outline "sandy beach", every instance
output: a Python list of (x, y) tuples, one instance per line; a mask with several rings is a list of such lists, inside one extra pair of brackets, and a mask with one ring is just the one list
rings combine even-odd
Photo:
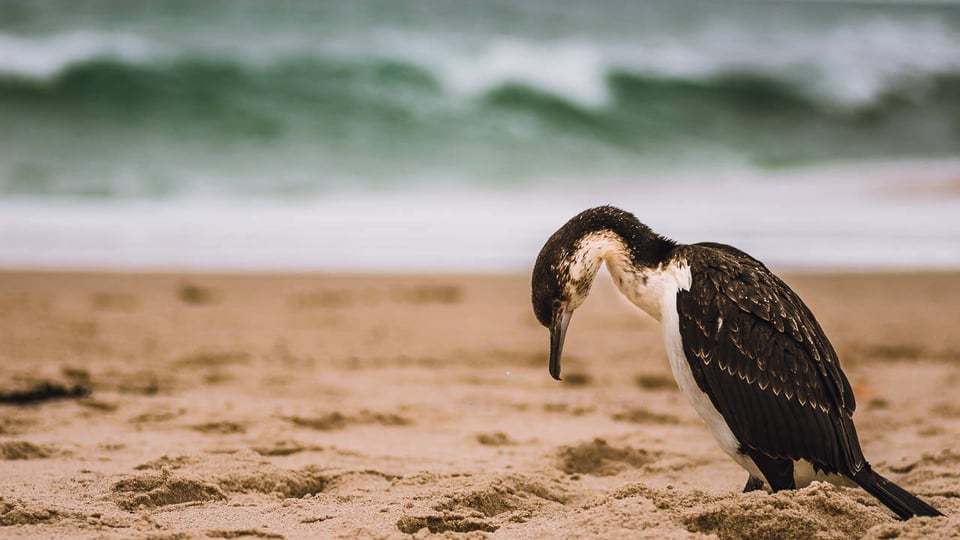
[(564, 383), (547, 375), (547, 333), (531, 315), (527, 275), (437, 276), (255, 275), (0, 272), (0, 518), (0, 538), (368, 538), (452, 536), (511, 538), (684, 538), (714, 535), (724, 538), (960, 538), (960, 277), (958, 273), (786, 274), (785, 279), (808, 302), (837, 349), (859, 399), (856, 420), (865, 453), (877, 470), (949, 515), (901, 522), (864, 491), (819, 484), (795, 492), (741, 494), (746, 474), (720, 451), (672, 381), (657, 323), (620, 299), (604, 275), (572, 322), (565, 351)]
[[(434, 2), (399, 0), (263, 2), (0, 0), (0, 125), (7, 126), (0, 144), (0, 538), (156, 539), (473, 538), (960, 539), (960, 2), (874, 1), (656, 2), (525, 0), (521, 2)], [(530, 308), (530, 274), (537, 254), (553, 232), (581, 211), (613, 204), (677, 243), (718, 242), (738, 247), (772, 267), (807, 301), (838, 352), (858, 403), (854, 420), (872, 468), (947, 514), (903, 522), (864, 490), (820, 484), (788, 492), (742, 492), (748, 474), (724, 453), (674, 382), (658, 323), (621, 297), (604, 272), (573, 318), (564, 344), (562, 382), (548, 374), (549, 336)], [(738, 346), (768, 341), (724, 313), (722, 322)]]

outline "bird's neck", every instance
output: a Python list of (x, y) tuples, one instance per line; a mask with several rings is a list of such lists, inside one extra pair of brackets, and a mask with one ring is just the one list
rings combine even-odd
[(635, 305), (656, 319), (661, 320), (666, 301), (673, 303), (677, 289), (690, 288), (690, 270), (682, 263), (676, 263), (665, 256), (676, 244), (653, 235), (649, 239), (650, 245), (637, 245), (636, 238), (631, 246), (621, 235), (609, 230), (603, 230), (587, 234), (581, 239), (569, 269), (570, 276), (575, 289), (575, 307), (582, 303), (602, 263), (606, 263), (609, 272), (618, 290)]

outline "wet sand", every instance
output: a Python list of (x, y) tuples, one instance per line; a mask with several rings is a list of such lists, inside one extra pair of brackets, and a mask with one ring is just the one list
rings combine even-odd
[(810, 305), (836, 347), (858, 396), (856, 420), (865, 453), (876, 469), (950, 515), (901, 522), (864, 491), (819, 484), (795, 492), (740, 494), (747, 475), (721, 452), (672, 382), (657, 323), (620, 299), (603, 274), (572, 322), (565, 350), (564, 383), (553, 381), (546, 371), (547, 333), (531, 316), (527, 276), (158, 275), (0, 272), (0, 394), (7, 403), (0, 403), (0, 537), (163, 538), (273, 538), (447, 536), (514, 538), (688, 538), (704, 534), (727, 538), (960, 538), (960, 273), (846, 274), (786, 274), (786, 279)]

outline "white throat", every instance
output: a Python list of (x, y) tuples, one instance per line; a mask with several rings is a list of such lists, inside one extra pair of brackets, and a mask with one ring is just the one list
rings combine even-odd
[(575, 289), (570, 294), (574, 308), (578, 307), (585, 298), (591, 283), (602, 263), (606, 263), (609, 272), (617, 287), (624, 296), (634, 304), (659, 321), (663, 319), (664, 306), (674, 310), (677, 290), (689, 290), (691, 283), (691, 276), (689, 268), (683, 261), (677, 261), (650, 268), (638, 267), (634, 265), (627, 247), (619, 236), (609, 231), (602, 231), (588, 234), (581, 240), (569, 271)]

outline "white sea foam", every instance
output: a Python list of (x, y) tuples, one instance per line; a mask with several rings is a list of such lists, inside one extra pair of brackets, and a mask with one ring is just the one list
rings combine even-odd
[(343, 193), (303, 200), (232, 200), (199, 198), (162, 201), (128, 201), (0, 200), (0, 268), (58, 268), (419, 271), (528, 271), (543, 241), (566, 220), (586, 207), (611, 203), (630, 211), (659, 232), (683, 242), (718, 241), (736, 245), (775, 267), (840, 268), (960, 268), (960, 198), (956, 193), (960, 162), (841, 168), (822, 168), (779, 174), (738, 171), (672, 177), (656, 183), (642, 181), (601, 183), (565, 182), (521, 189), (484, 190), (464, 188)]
[(243, 35), (207, 36), (159, 41), (130, 33), (75, 31), (30, 37), (0, 33), (0, 72), (39, 79), (49, 78), (78, 63), (102, 57), (134, 62), (153, 62), (159, 59), (201, 57), (260, 67), (297, 58), (331, 58), (361, 62), (379, 58), (412, 63), (432, 73), (452, 95), (473, 98), (507, 84), (520, 84), (562, 97), (586, 107), (601, 107), (609, 102), (608, 74), (614, 69), (649, 77), (672, 77), (699, 80), (730, 74), (748, 74), (772, 78), (817, 98), (845, 107), (867, 105), (905, 81), (920, 81), (960, 71), (960, 33), (945, 22), (932, 17), (897, 18), (869, 17), (816, 27), (787, 21), (772, 21), (766, 26), (722, 18), (682, 32), (639, 33), (631, 37), (574, 34), (549, 38), (478, 33), (456, 33), (376, 27), (328, 36), (282, 35), (271, 34), (245, 40)]
[(432, 71), (452, 92), (474, 97), (508, 83), (523, 84), (591, 108), (608, 103), (607, 75), (614, 69), (646, 76), (700, 80), (730, 74), (764, 75), (816, 97), (843, 107), (868, 105), (902, 82), (960, 71), (960, 34), (936, 18), (899, 21), (877, 17), (831, 27), (814, 28), (784, 24), (761, 28), (747, 28), (725, 21), (706, 25), (700, 31), (621, 38), (594, 38), (589, 40), (567, 37), (550, 40), (521, 39), (513, 36), (489, 36), (472, 40), (457, 36), (380, 31), (368, 39), (339, 42), (338, 53), (382, 56), (412, 62)]
[(0, 33), (0, 74), (10, 74), (33, 79), (48, 79), (79, 63), (97, 59), (115, 59), (133, 62), (143, 61), (151, 57), (153, 49), (145, 39), (129, 34), (100, 33), (89, 31), (78, 31), (42, 36), (23, 37)]
[(714, 24), (695, 34), (672, 39), (626, 44), (615, 47), (609, 56), (611, 65), (653, 76), (671, 76), (696, 80), (728, 74), (761, 74), (783, 81), (799, 90), (842, 106), (857, 106), (869, 104), (904, 80), (927, 77), (960, 69), (960, 36), (940, 21), (928, 19), (906, 22), (875, 18), (831, 28), (816, 29), (783, 25), (748, 32), (728, 24)]
[(599, 107), (608, 103), (609, 95), (605, 80), (609, 64), (602, 51), (591, 43), (562, 42), (544, 46), (508, 38), (493, 41), (473, 58), (459, 57), (447, 57), (437, 64), (440, 77), (451, 91), (472, 96), (481, 95), (493, 89), (509, 84), (521, 84), (561, 97), (588, 107)]

